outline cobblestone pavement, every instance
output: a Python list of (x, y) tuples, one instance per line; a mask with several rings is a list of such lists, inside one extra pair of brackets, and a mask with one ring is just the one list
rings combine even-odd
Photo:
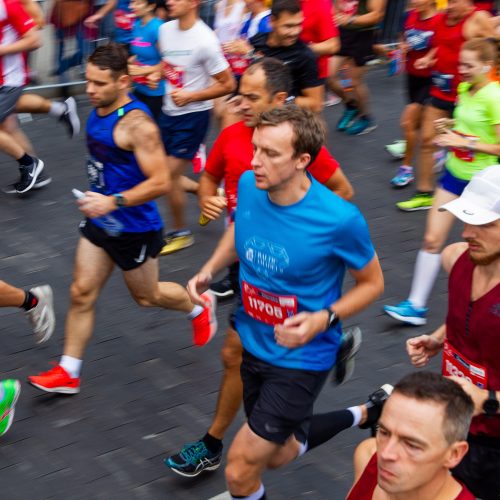
[[(207, 499), (226, 490), (222, 470), (189, 480), (175, 476), (164, 467), (162, 458), (203, 435), (213, 415), (221, 373), (219, 357), (230, 303), (219, 307), (220, 332), (211, 344), (202, 350), (192, 346), (188, 321), (179, 313), (141, 309), (130, 299), (119, 273), (115, 271), (98, 303), (95, 334), (84, 363), (82, 392), (76, 396), (47, 396), (24, 384), (13, 427), (0, 444), (1, 499)], [(353, 380), (338, 389), (327, 383), (316, 405), (319, 411), (343, 408), (365, 400), (365, 396), (384, 382), (395, 382), (411, 369), (404, 352), (404, 342), (410, 336), (431, 330), (443, 321), (446, 303), (444, 275), (440, 276), (432, 297), (429, 327), (403, 327), (381, 313), (381, 304), (394, 302), (406, 297), (415, 256), (423, 232), (426, 213), (399, 213), (393, 204), (409, 195), (412, 188), (395, 192), (387, 184), (398, 164), (390, 159), (382, 147), (399, 136), (398, 122), (404, 99), (401, 78), (388, 79), (382, 66), (369, 71), (378, 129), (365, 136), (351, 137), (332, 131), (341, 111), (339, 106), (326, 109), (325, 116), (330, 127), (329, 146), (356, 189), (355, 201), (367, 217), (385, 274), (386, 290), (382, 299), (347, 324), (360, 324), (365, 336)], [(25, 380), (28, 375), (46, 369), (50, 360), (57, 360), (61, 352), (64, 323), (79, 217), (70, 188), (86, 189), (83, 136), (71, 142), (60, 125), (43, 115), (23, 125), (55, 181), (46, 189), (20, 197), (0, 194), (0, 277), (18, 286), (27, 287), (48, 282), (54, 287), (58, 325), (52, 341), (35, 349), (29, 325), (16, 309), (0, 309), (1, 357), (1, 378), (13, 377)], [(368, 434), (352, 428), (284, 469), (264, 475), (269, 498), (276, 500), (307, 498), (342, 500), (352, 483), (352, 455), (356, 444)], [(197, 241), (193, 247), (161, 259), (161, 279), (185, 283), (213, 249), (223, 225), (215, 222), (203, 228), (198, 227), (195, 198), (190, 198), (189, 219)], [(0, 165), (1, 182), (8, 183), (16, 174), (14, 163), (4, 159)], [(226, 449), (243, 418), (241, 413), (226, 439)], [(87, 116), (90, 108), (83, 95), (79, 100), (82, 116)], [(458, 227), (452, 237), (460, 235)]]

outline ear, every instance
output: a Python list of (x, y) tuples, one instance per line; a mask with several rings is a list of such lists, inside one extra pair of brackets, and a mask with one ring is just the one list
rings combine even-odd
[(299, 155), (297, 159), (296, 169), (299, 170), (305, 170), (311, 161), (311, 155), (308, 153), (304, 153), (300, 155)]
[(131, 81), (129, 75), (125, 74), (123, 74), (118, 78), (118, 82), (120, 90), (126, 89), (127, 88), (131, 85)]
[(487, 74), (491, 71), (492, 67), (491, 65), (484, 65), (482, 68), (481, 72), (484, 74)]
[(459, 441), (452, 444), (449, 448), (446, 459), (444, 464), (447, 469), (452, 469), (458, 465), (461, 461), (469, 449), (469, 444), (465, 441)]
[(288, 96), (287, 92), (277, 92), (274, 96), (273, 101), (276, 106), (279, 106), (284, 105)]

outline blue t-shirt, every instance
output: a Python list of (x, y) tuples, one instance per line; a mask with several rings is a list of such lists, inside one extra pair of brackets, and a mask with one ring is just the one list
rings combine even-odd
[[(161, 60), (161, 56), (158, 47), (158, 40), (159, 28), (164, 22), (157, 18), (152, 18), (146, 25), (142, 25), (141, 19), (137, 19), (134, 23), (132, 31), (132, 39), (130, 47), (131, 54), (136, 56), (137, 63), (150, 66), (158, 64)], [(163, 96), (165, 92), (165, 84), (164, 80), (160, 80), (157, 88), (153, 89), (144, 84), (134, 82), (135, 89), (144, 95), (155, 96)]]
[[(375, 253), (365, 219), (354, 205), (340, 198), (311, 177), (311, 186), (303, 199), (293, 205), (285, 206), (276, 205), (269, 198), (267, 192), (256, 188), (253, 171), (248, 171), (241, 176), (238, 189), (238, 204), (235, 217), (235, 243), (240, 262), (240, 286), (246, 283), (266, 293), (259, 292), (260, 296), (289, 301), (289, 296), (296, 296), (297, 312), (306, 311), (315, 312), (328, 307), (340, 298), (346, 268), (360, 270), (370, 262)], [(334, 365), (341, 336), (341, 325), (336, 326), (318, 335), (309, 343), (299, 348), (291, 349), (280, 346), (275, 342), (273, 325), (251, 318), (242, 304), (236, 315), (236, 329), (246, 350), (258, 358), (273, 365), (287, 368), (320, 371), (329, 369)]]
[[(132, 37), (132, 26), (130, 26), (126, 29), (122, 28), (117, 20), (133, 13), (130, 7), (130, 0), (118, 0), (114, 14), (115, 23), (114, 30), (113, 41), (123, 44), (130, 44)], [(129, 24), (125, 20), (125, 25)]]

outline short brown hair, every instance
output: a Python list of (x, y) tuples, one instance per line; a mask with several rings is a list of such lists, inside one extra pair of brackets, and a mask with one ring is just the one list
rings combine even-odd
[(324, 123), (317, 115), (306, 109), (291, 104), (289, 105), (281, 106), (265, 112), (260, 115), (256, 128), (268, 126), (277, 126), (283, 123), (290, 123), (293, 130), (293, 137), (292, 144), (295, 158), (305, 153), (311, 155), (311, 163), (316, 158), (325, 141), (326, 136)]
[(114, 79), (117, 80), (120, 76), (128, 74), (128, 51), (121, 45), (115, 42), (111, 42), (107, 44), (97, 47), (89, 57), (87, 61), (102, 70), (110, 70)]
[(460, 50), (465, 50), (472, 51), (476, 53), (479, 60), (484, 63), (492, 62), (495, 66), (497, 62), (497, 57), (498, 53), (497, 48), (492, 42), (486, 39), (482, 38), (474, 38), (463, 43)]
[(393, 394), (398, 393), (409, 398), (421, 401), (431, 401), (440, 404), (444, 406), (443, 432), (446, 440), (450, 445), (458, 441), (466, 440), (474, 409), (474, 403), (468, 394), (455, 382), (436, 373), (425, 371), (410, 374), (401, 379), (394, 387)]

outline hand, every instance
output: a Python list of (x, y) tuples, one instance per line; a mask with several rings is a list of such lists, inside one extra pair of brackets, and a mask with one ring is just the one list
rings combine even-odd
[(421, 70), (430, 68), (433, 64), (434, 64), (435, 60), (432, 60), (424, 56), (424, 57), (417, 59), (414, 64), (415, 69)]
[(96, 28), (98, 27), (98, 23), (101, 21), (102, 17), (98, 14), (94, 14), (86, 18), (83, 23), (87, 28)]
[(210, 283), (212, 279), (212, 274), (208, 272), (201, 271), (190, 279), (186, 288), (191, 301), (195, 304), (205, 307), (206, 305), (204, 300), (200, 295), (207, 290)]
[(226, 53), (241, 55), (245, 55), (252, 50), (252, 46), (245, 40), (241, 39), (238, 39), (222, 44), (223, 51)]
[(171, 90), (170, 95), (175, 105), (179, 107), (183, 107), (191, 102), (193, 102), (192, 97), (192, 92), (187, 91), (182, 89), (176, 89), (172, 91)]
[(285, 320), (283, 324), (276, 325), (274, 329), (275, 335), (275, 339), (278, 345), (292, 349), (302, 346), (308, 343), (319, 333), (325, 330), (327, 320), (325, 310), (313, 313), (309, 312), (302, 312)]
[(348, 24), (351, 19), (351, 16), (344, 14), (338, 13), (340, 14), (336, 14), (335, 19), (336, 24), (339, 26), (343, 26)]
[(217, 196), (206, 196), (202, 201), (201, 211), (204, 216), (211, 220), (217, 220), (223, 212), (225, 207), (227, 206), (227, 201), (225, 197)]
[(462, 387), (463, 390), (470, 396), (474, 403), (474, 416), (476, 416), (484, 413), (483, 406), (484, 402), (488, 399), (488, 391), (484, 389), (481, 389), (469, 381), (464, 378), (455, 376), (449, 376), (448, 378), (452, 380)]
[(455, 121), (454, 119), (446, 118), (441, 118), (434, 120), (434, 127), (437, 133), (441, 134), (450, 130), (454, 127)]
[(442, 348), (442, 344), (430, 335), (421, 335), (421, 336), (412, 338), (406, 341), (406, 346), (407, 352), (410, 358), (411, 363), (417, 368), (421, 368), (427, 365), (430, 359), (439, 353)]
[(148, 85), (147, 83), (148, 88), (154, 89), (158, 88), (158, 85), (162, 77), (160, 72), (155, 72), (148, 75), (147, 74)]
[(456, 148), (467, 149), (469, 143), (467, 139), (451, 131), (446, 131), (435, 138), (434, 142), (437, 146), (445, 148)]
[(84, 215), (90, 218), (97, 218), (105, 215), (112, 211), (116, 210), (116, 202), (114, 196), (108, 196), (98, 193), (90, 191), (85, 192), (85, 197), (77, 200), (77, 204), (79, 205), (79, 209), (84, 213)]

